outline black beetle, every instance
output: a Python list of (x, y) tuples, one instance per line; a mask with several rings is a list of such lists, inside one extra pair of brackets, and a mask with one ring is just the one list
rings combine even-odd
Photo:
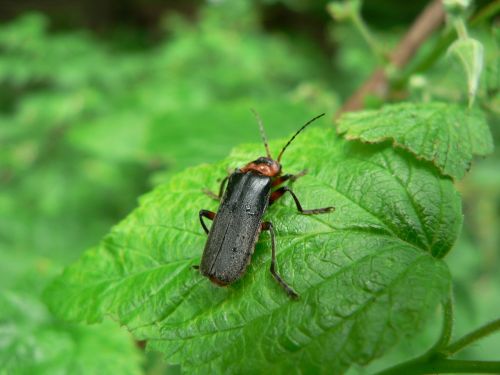
[[(276, 270), (275, 235), (272, 223), (267, 221), (263, 222), (262, 218), (268, 206), (272, 204), (287, 192), (291, 194), (300, 213), (305, 214), (316, 214), (332, 212), (335, 208), (329, 207), (307, 210), (303, 209), (297, 197), (289, 187), (280, 185), (289, 180), (293, 181), (304, 174), (303, 172), (296, 175), (288, 174), (283, 175), (280, 161), (284, 152), (298, 134), (314, 121), (324, 115), (324, 113), (310, 120), (297, 131), (282, 149), (276, 161), (271, 156), (261, 119), (256, 112), (252, 110), (257, 119), (266, 150), (267, 156), (259, 158), (238, 169), (222, 180), (218, 195), (209, 191), (205, 192), (221, 202), (217, 213), (206, 210), (200, 210), (199, 216), (202, 227), (208, 235), (200, 266), (194, 266), (200, 269), (201, 274), (207, 277), (217, 285), (224, 286), (231, 284), (243, 276), (250, 261), (259, 235), (262, 230), (269, 230), (271, 235), (272, 255), (270, 271), (274, 278), (284, 289), (290, 297), (297, 298), (298, 294), (280, 277)], [(203, 221), (203, 217), (213, 220), (213, 224), (209, 230)]]

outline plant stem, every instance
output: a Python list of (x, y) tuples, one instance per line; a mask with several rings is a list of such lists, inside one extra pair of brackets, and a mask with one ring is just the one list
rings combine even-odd
[(456, 341), (441, 351), (442, 355), (448, 356), (453, 354), (459, 351), (465, 347), (478, 340), (499, 330), (500, 330), (500, 318), (489, 323), (466, 335)]
[[(415, 53), (432, 32), (440, 26), (443, 21), (445, 16), (440, 0), (434, 0), (429, 4), (419, 16), (395, 50), (390, 59), (391, 63), (397, 68), (401, 70), (405, 67)], [(377, 68), (365, 82), (344, 104), (340, 110), (336, 113), (335, 118), (339, 117), (343, 112), (359, 110), (363, 108), (364, 104), (364, 98), (369, 95), (375, 95), (385, 98), (389, 92), (389, 84), (387, 76), (383, 69)], [(395, 83), (395, 87), (404, 84), (412, 74), (422, 72), (428, 69), (441, 57), (443, 53), (454, 40), (454, 34), (453, 29), (450, 29), (440, 38), (435, 46), (426, 57), (423, 61), (419, 63), (409, 71), (403, 72), (400, 78)], [(494, 16), (500, 9), (500, 0), (496, 0), (482, 7), (470, 20), (470, 26), (474, 26)]]
[(456, 360), (440, 359), (438, 360), (432, 361), (427, 364), (422, 366), (417, 374), (434, 373), (500, 373), (500, 361), (484, 361), (462, 360)]
[(441, 333), (437, 341), (432, 348), (422, 355), (377, 373), (376, 375), (397, 375), (401, 374), (410, 375), (448, 373), (500, 373), (500, 361), (495, 361), (452, 360), (446, 358), (474, 342), (496, 331), (500, 330), (500, 318), (489, 323), (468, 334), (448, 345), (452, 334), (453, 324), (453, 306), (451, 294), (443, 304), (443, 324)]
[(465, 23), (463, 19), (458, 19), (454, 22), (454, 26), (456, 30), (457, 34), (460, 39), (467, 39), (468, 37), (467, 29)]
[(442, 307), (443, 311), (443, 324), (441, 334), (434, 346), (430, 349), (428, 353), (433, 353), (438, 352), (444, 349), (448, 344), (450, 340), (452, 335), (453, 325), (453, 307), (451, 294), (444, 303)]
[[(443, 54), (455, 39), (455, 34), (453, 28), (450, 28), (438, 39), (433, 48), (421, 62), (417, 62), (415, 66), (401, 75), (395, 83), (395, 86), (400, 86), (404, 85), (411, 75), (427, 71)], [(493, 2), (486, 5), (482, 8), (474, 15), (471, 18), (469, 23), (471, 27), (473, 27), (490, 18), (500, 11), (500, 0), (496, 0)]]
[[(432, 33), (436, 29), (441, 25), (444, 20), (445, 16), (441, 0), (432, 0), (426, 7), (418, 17), (390, 56), (390, 63), (398, 69), (403, 68), (411, 58), (418, 50), (420, 46)], [(388, 93), (389, 87), (388, 79), (384, 69), (378, 68), (373, 72), (371, 77), (350, 97), (335, 116), (337, 117), (344, 112), (358, 110), (364, 107), (364, 98), (371, 93), (382, 97), (386, 97)]]
[(426, 361), (428, 359), (421, 357), (414, 360), (406, 362), (378, 373), (375, 375), (414, 375), (425, 374), (448, 373), (491, 373), (495, 374), (500, 372), (500, 362), (494, 361), (479, 361), (459, 360), (437, 359)]
[(350, 18), (353, 24), (358, 30), (374, 54), (381, 64), (384, 64), (388, 61), (382, 49), (378, 44), (375, 39), (370, 32), (367, 27), (359, 12), (360, 11), (353, 11)]
[(496, 0), (486, 5), (481, 9), (478, 11), (476, 15), (472, 17), (470, 24), (473, 26), (477, 24), (481, 21), (487, 19), (488, 19), (496, 14), (500, 11), (500, 0)]

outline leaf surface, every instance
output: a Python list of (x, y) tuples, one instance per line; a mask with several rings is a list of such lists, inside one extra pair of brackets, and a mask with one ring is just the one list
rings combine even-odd
[(433, 103), (405, 103), (385, 106), (381, 109), (347, 113), (338, 120), (338, 132), (344, 135), (346, 139), (372, 143), (377, 143), (389, 140), (399, 147), (406, 149), (420, 158), (434, 163), (442, 173), (457, 179), (462, 178), (470, 166), (474, 155), (485, 156), (493, 151), (493, 141), (485, 117), (481, 111), (474, 109), (469, 110), (453, 104), (435, 102)]
[(141, 373), (141, 356), (129, 334), (114, 323), (108, 321), (92, 327), (78, 324), (69, 324), (53, 316), (41, 300), (40, 295), (44, 285), (54, 273), (54, 265), (48, 259), (32, 255), (8, 252), (0, 248), (0, 374), (37, 374), (41, 375), (64, 374), (105, 374), (118, 373), (128, 375), (137, 375)]
[[(344, 141), (329, 130), (310, 129), (291, 146), (284, 158), (284, 171), (295, 173), (308, 167), (309, 173), (295, 182), (293, 187), (305, 209), (335, 205), (335, 213), (312, 216), (299, 215), (290, 197), (285, 197), (270, 208), (264, 218), (273, 222), (277, 232), (277, 254), (280, 273), (301, 295), (298, 301), (291, 301), (269, 274), (270, 254), (269, 234), (263, 232), (245, 276), (227, 288), (216, 287), (191, 267), (199, 263), (206, 239), (197, 219), (199, 209), (217, 210), (217, 203), (202, 193), (203, 187), (215, 190), (227, 171), (259, 156), (263, 146), (248, 145), (238, 148), (227, 160), (215, 165), (204, 165), (186, 170), (142, 198), (139, 206), (98, 245), (66, 270), (47, 291), (46, 298), (54, 311), (67, 319), (95, 322), (109, 315), (126, 325), (140, 339), (146, 339), (151, 348), (162, 351), (170, 363), (181, 363), (185, 371), (192, 373), (341, 373), (354, 363), (364, 364), (381, 355), (401, 337), (418, 331), (450, 289), (450, 276), (446, 265), (439, 259), (449, 251), (461, 226), (460, 200), (450, 179), (442, 176), (428, 163), (420, 161), (403, 151), (376, 145), (369, 147)], [(281, 142), (271, 144), (273, 155), (283, 146)]]

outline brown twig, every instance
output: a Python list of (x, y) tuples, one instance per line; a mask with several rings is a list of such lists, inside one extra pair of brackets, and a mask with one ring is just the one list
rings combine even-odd
[[(426, 7), (418, 17), (390, 56), (390, 64), (398, 69), (403, 68), (410, 60), (418, 50), (423, 43), (443, 22), (445, 18), (445, 14), (441, 0), (432, 0)], [(363, 108), (364, 100), (367, 95), (375, 95), (382, 98), (387, 97), (389, 89), (389, 83), (388, 78), (383, 68), (377, 68), (366, 82), (350, 97), (336, 114), (336, 118), (341, 114), (345, 112), (358, 110)]]

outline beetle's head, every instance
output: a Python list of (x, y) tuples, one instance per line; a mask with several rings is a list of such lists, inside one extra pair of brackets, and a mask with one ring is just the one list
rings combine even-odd
[(324, 113), (310, 120), (298, 130), (284, 146), (275, 161), (271, 156), (271, 155), (261, 118), (252, 108), (252, 111), (257, 119), (266, 151), (267, 156), (259, 158), (249, 163), (239, 170), (245, 173), (249, 171), (253, 171), (265, 176), (272, 177), (278, 177), (281, 173), (281, 158), (286, 149), (301, 132), (309, 125), (317, 119), (323, 116)]
[(275, 160), (269, 157), (261, 157), (244, 166), (241, 171), (245, 173), (249, 171), (253, 171), (259, 174), (270, 177), (275, 177), (281, 174), (281, 164)]

